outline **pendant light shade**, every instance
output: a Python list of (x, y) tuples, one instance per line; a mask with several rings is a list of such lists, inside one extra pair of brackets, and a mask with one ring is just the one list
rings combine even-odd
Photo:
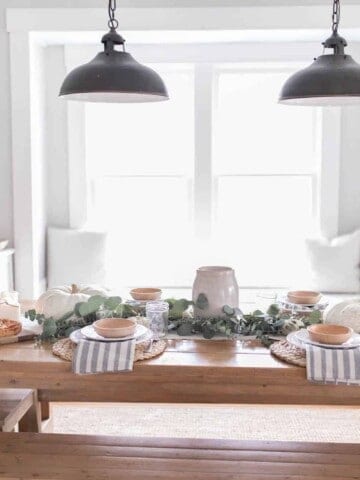
[(118, 52), (114, 50), (109, 56), (104, 53), (98, 53), (92, 61), (74, 69), (68, 74), (63, 83), (60, 92), (60, 96), (65, 96), (70, 100), (77, 100), (89, 102), (122, 102), (126, 103), (135, 102), (153, 102), (167, 100), (168, 96), (166, 88), (161, 78), (156, 72), (149, 68), (140, 64), (128, 52)]
[(346, 40), (337, 33), (338, 26), (340, 15), (340, 9), (339, 0), (335, 0), (333, 12), (333, 34), (323, 43), (324, 49), (330, 48), (333, 49), (333, 54), (325, 54), (318, 57), (310, 66), (299, 71), (292, 75), (285, 83), (280, 94), (279, 102), (284, 104), (297, 105), (326, 106), (335, 106), (360, 104), (360, 65), (354, 61), (350, 55), (345, 54), (344, 49), (347, 45)]
[(360, 65), (355, 62), (350, 55), (322, 55), (316, 59), (312, 65), (295, 73), (287, 80), (282, 89), (280, 96), (280, 103), (296, 105), (302, 105), (323, 106), (355, 104), (360, 103)]
[[(103, 36), (104, 51), (97, 54), (93, 60), (72, 70), (66, 77), (61, 87), (59, 95), (67, 99), (91, 102), (121, 103), (142, 102), (154, 102), (168, 99), (167, 89), (161, 77), (152, 69), (137, 62), (129, 53), (125, 52), (124, 45), (125, 41), (116, 31), (118, 23), (114, 16), (116, 5), (110, 0), (109, 5), (109, 21), (110, 31)], [(123, 51), (115, 51), (115, 45), (123, 46)]]

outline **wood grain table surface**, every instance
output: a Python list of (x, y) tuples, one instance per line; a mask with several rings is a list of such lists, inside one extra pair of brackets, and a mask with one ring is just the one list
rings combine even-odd
[(49, 345), (37, 349), (32, 341), (20, 344), (4, 345), (0, 347), (0, 388), (32, 388), (38, 390), (40, 401), (103, 402), (149, 402), (184, 403), (253, 404), (330, 405), (360, 405), (360, 387), (354, 386), (317, 385), (307, 382), (305, 368), (288, 365), (274, 358), (266, 348), (254, 343), (226, 340), (216, 341), (180, 339), (169, 340), (167, 350), (157, 358), (136, 363), (132, 372), (91, 375), (76, 375), (71, 372), (71, 364), (54, 356)]

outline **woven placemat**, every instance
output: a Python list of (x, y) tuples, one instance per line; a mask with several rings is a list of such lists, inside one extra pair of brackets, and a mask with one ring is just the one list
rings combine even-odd
[(285, 340), (281, 340), (281, 341), (274, 343), (270, 346), (270, 350), (273, 355), (282, 360), (288, 363), (303, 367), (306, 367), (306, 351), (296, 346), (291, 344)]
[[(150, 340), (137, 344), (135, 348), (135, 355), (134, 360), (135, 362), (148, 359), (155, 357), (159, 355), (165, 351), (168, 342), (164, 339), (164, 340), (153, 341), (150, 346)], [(72, 361), (73, 353), (76, 348), (76, 344), (68, 338), (57, 341), (52, 347), (52, 353), (57, 356), (64, 360), (68, 361)]]

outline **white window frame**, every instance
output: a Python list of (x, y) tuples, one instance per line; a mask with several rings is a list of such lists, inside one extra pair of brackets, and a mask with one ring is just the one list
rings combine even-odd
[[(48, 44), (64, 44), (78, 32), (102, 32), (104, 28), (104, 9), (82, 8), (16, 8), (7, 10), (6, 26), (9, 36), (12, 124), (13, 196), (14, 206), (14, 242), (16, 251), (15, 272), (16, 287), (24, 297), (35, 298), (45, 285), (42, 274), (45, 256), (45, 224), (43, 216), (43, 200), (37, 191), (43, 174), (39, 165), (45, 162), (37, 148), (43, 139), (39, 138), (34, 129), (34, 113), (41, 108), (41, 94), (36, 87), (34, 66), (41, 58), (44, 50)], [(185, 8), (177, 7), (176, 0), (171, 8), (122, 8), (122, 29), (130, 31), (200, 31), (205, 28), (211, 31), (241, 31), (247, 39), (248, 32), (266, 36), (269, 31), (277, 31), (280, 35), (296, 32), (299, 39), (299, 31), (305, 27), (308, 34), (321, 31), (321, 35), (328, 31), (328, 5), (294, 6), (293, 2), (288, 6), (261, 7), (257, 6), (216, 8), (208, 7)], [(341, 120), (341, 112), (336, 109), (331, 111), (324, 110), (324, 123), (329, 129), (322, 146), (322, 177), (320, 219), (322, 230), (329, 235), (335, 235), (338, 230), (337, 222), (339, 182), (338, 176), (341, 141), (339, 127)], [(348, 5), (342, 19), (342, 33), (346, 36), (351, 31), (351, 38), (360, 39), (360, 5)], [(287, 53), (308, 61), (314, 54), (314, 42), (296, 42), (287, 48)], [(269, 43), (257, 42), (258, 54), (267, 54)], [(223, 56), (234, 49), (232, 45), (222, 46), (219, 53)], [(79, 212), (72, 212), (71, 223), (75, 225), (81, 222), (81, 218), (76, 216)], [(71, 149), (75, 150), (75, 139), (70, 140)], [(72, 191), (69, 199), (72, 204), (74, 196)], [(358, 48), (354, 41), (351, 49)], [(69, 112), (69, 118), (77, 113)]]

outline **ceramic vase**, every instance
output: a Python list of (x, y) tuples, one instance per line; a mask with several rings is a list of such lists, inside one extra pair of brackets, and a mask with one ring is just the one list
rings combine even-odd
[[(216, 266), (205, 266), (198, 269), (193, 286), (192, 297), (195, 304), (194, 309), (195, 316), (200, 318), (213, 317), (224, 317), (223, 306), (228, 305), (232, 307), (239, 307), (239, 292), (234, 270), (230, 267)], [(195, 306), (197, 302), (202, 308)]]

